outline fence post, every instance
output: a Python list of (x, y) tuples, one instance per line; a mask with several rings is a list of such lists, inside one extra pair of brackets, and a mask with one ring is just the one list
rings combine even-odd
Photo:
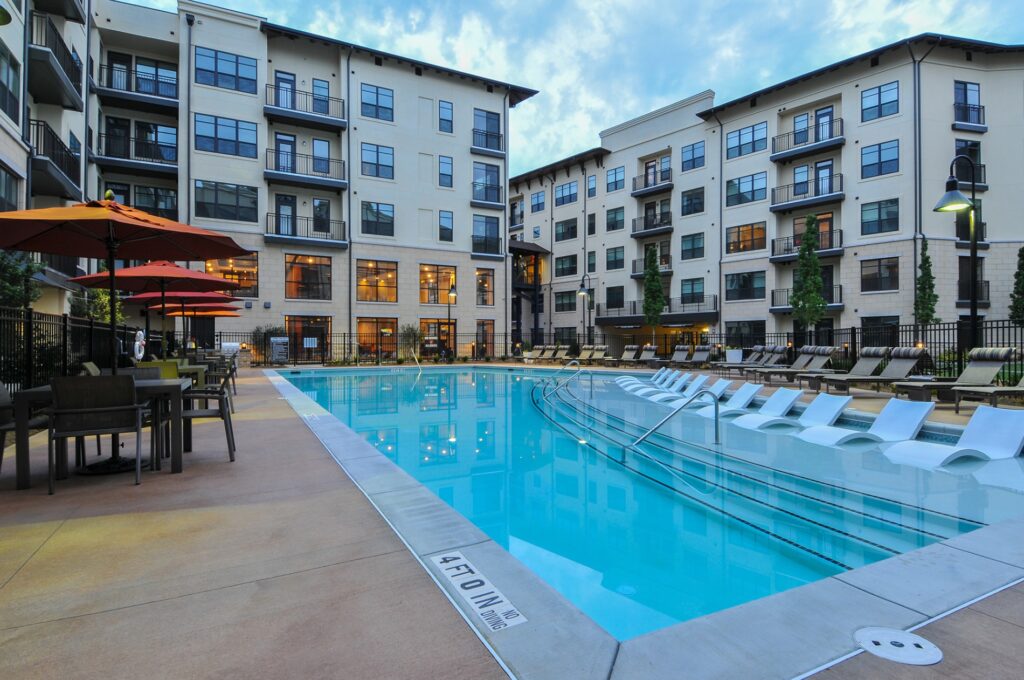
[(69, 334), (69, 317), (66, 313), (62, 315), (61, 324), (61, 360), (60, 375), (65, 377), (68, 373)]
[(30, 388), (34, 386), (33, 382), (34, 374), (34, 364), (33, 357), (34, 353), (33, 344), (33, 311), (31, 307), (26, 307), (24, 311), (23, 326), (24, 368), (24, 372), (22, 385), (22, 389)]
[(94, 320), (91, 316), (89, 319), (88, 332), (88, 356), (90, 362), (94, 362)]

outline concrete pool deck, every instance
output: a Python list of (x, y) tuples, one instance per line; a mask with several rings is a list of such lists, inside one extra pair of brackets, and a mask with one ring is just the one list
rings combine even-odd
[[(529, 618), (529, 624), (497, 632), (488, 638), (502, 656), (511, 651), (520, 677), (660, 677), (670, 667), (681, 677), (792, 677), (783, 668), (809, 670), (850, 650), (849, 632), (861, 625), (914, 626), (960, 603), (1024, 576), (1024, 522), (991, 527), (992, 538), (963, 536), (960, 544), (907, 554), (919, 577), (893, 583), (892, 572), (835, 577), (618, 644), (543, 584), (529, 586), (535, 578), (478, 531), (443, 512), (448, 507), (373, 458), (335, 420), (322, 419), (321, 439), (408, 541), (409, 550), (261, 374), (247, 370), (241, 382), (236, 425), (239, 441), (238, 462), (229, 465), (219, 423), (197, 425), (195, 448), (182, 475), (146, 473), (140, 488), (121, 477), (64, 480), (53, 498), (45, 494), (44, 436), (33, 438), (34, 489), (15, 493), (11, 460), (0, 478), (0, 673), (4, 677), (456, 677), (504, 677), (504, 672), (409, 551), (423, 557), (458, 546)], [(1000, 621), (1024, 621), (1024, 595), (1017, 586), (924, 628), (942, 626), (944, 650), (951, 661), (981, 633), (976, 607), (996, 602)], [(906, 667), (872, 665), (862, 654), (825, 672), (847, 678), (894, 674)], [(998, 658), (1022, 660), (1024, 652), (1004, 634), (988, 646), (1006, 642)], [(856, 399), (855, 408), (878, 411), (881, 399)], [(955, 416), (949, 408), (949, 423), (966, 423), (966, 416)], [(945, 663), (916, 673), (942, 672)], [(933, 420), (948, 420), (944, 409)], [(282, 451), (293, 459), (282, 466)]]

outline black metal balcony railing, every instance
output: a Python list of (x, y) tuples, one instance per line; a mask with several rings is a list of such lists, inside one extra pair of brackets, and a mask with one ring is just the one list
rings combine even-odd
[[(799, 251), (802, 241), (802, 234), (772, 239), (771, 256), (778, 256), (795, 254)], [(827, 231), (819, 232), (818, 250), (828, 250), (841, 248), (843, 243), (842, 236), (842, 230), (836, 229)]]
[(497, 236), (483, 236), (474, 234), (472, 237), (472, 252), (480, 254), (489, 254), (498, 255), (502, 254), (501, 245), (501, 239)]
[(473, 200), (494, 203), (499, 203), (503, 202), (503, 189), (502, 185), (479, 182), (472, 182)]
[(99, 67), (99, 86), (116, 90), (156, 96), (171, 99), (178, 99), (178, 86), (177, 77), (171, 77), (150, 72), (131, 70), (118, 66), (103, 65)]
[[(718, 311), (718, 295), (707, 295), (694, 293), (675, 298), (671, 298), (662, 309), (662, 314), (688, 314), (713, 312)], [(599, 303), (596, 307), (596, 317), (616, 317), (635, 316), (643, 314), (643, 300), (623, 302), (620, 306), (610, 306), (606, 303)]]
[[(972, 180), (971, 166), (965, 162), (956, 163), (955, 170), (955, 176), (959, 182), (969, 184)], [(986, 184), (986, 166), (981, 163), (976, 163), (974, 177), (976, 184)]]
[[(772, 294), (771, 307), (786, 307), (791, 305), (790, 300), (793, 289), (773, 289)], [(838, 304), (842, 303), (842, 285), (823, 286), (822, 296), (827, 304)]]
[(661, 213), (644, 215), (632, 219), (632, 233), (672, 226), (672, 214), (669, 210)]
[(293, 89), (289, 87), (283, 87), (273, 84), (266, 84), (266, 105), (306, 113), (326, 116), (339, 119), (345, 119), (345, 103), (343, 99)]
[(266, 213), (266, 234), (325, 240), (340, 241), (346, 240), (346, 223), (341, 220), (333, 220), (314, 217), (301, 217), (279, 213)]
[(843, 192), (843, 175), (839, 172), (831, 175), (810, 179), (806, 181), (772, 188), (771, 204), (774, 205)]
[[(986, 280), (980, 280), (977, 282), (978, 300), (981, 302), (990, 302), (990, 281)], [(958, 294), (957, 299), (960, 301), (970, 301), (970, 280), (958, 280)]]
[[(661, 273), (672, 271), (672, 258), (668, 253), (659, 255), (658, 260), (658, 268)], [(632, 273), (635, 274), (644, 273), (646, 266), (646, 258), (638, 258), (632, 260)]]
[(68, 146), (61, 140), (59, 136), (46, 122), (38, 120), (30, 120), (30, 141), (35, 154), (48, 157), (61, 171), (65, 176), (75, 184), (79, 184), (80, 168), (80, 161), (79, 156), (72, 152)]
[(961, 103), (954, 103), (954, 121), (956, 122), (977, 125), (985, 125), (985, 107), (980, 105)]
[(821, 121), (803, 129), (793, 131), (775, 136), (772, 141), (772, 153), (780, 153), (811, 144), (823, 142), (843, 136), (843, 118), (836, 118), (829, 120)]
[(523, 225), (525, 220), (525, 216), (523, 211), (519, 210), (513, 210), (510, 214), (510, 226), (514, 227)]
[(503, 151), (503, 136), (501, 133), (493, 132), (481, 129), (472, 129), (473, 139), (473, 147), (482, 148), (497, 151)]
[[(966, 242), (970, 242), (970, 229), (968, 219), (957, 220), (955, 227), (956, 237), (958, 241)], [(986, 235), (986, 222), (976, 222), (975, 226), (977, 233), (977, 240), (980, 242), (985, 241)]]
[(340, 159), (296, 153), (272, 149), (267, 149), (266, 154), (266, 170), (300, 175), (338, 180), (345, 180), (345, 163)]
[(31, 44), (51, 50), (62, 69), (78, 93), (82, 93), (82, 69), (80, 61), (76, 60), (48, 15), (37, 12), (32, 12), (32, 21)]
[(177, 165), (177, 148), (176, 144), (161, 143), (150, 140), (107, 134), (98, 134), (97, 152), (100, 156), (172, 165)]
[(632, 182), (633, 191), (654, 187), (671, 182), (672, 180), (672, 168), (665, 168), (663, 169), (646, 172), (642, 175), (633, 177)]

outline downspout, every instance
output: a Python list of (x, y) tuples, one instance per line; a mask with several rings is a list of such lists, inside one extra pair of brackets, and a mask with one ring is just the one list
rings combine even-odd
[[(583, 194), (584, 194), (582, 216), (583, 214), (583, 221), (582, 229), (584, 233), (582, 245), (582, 253), (583, 257), (580, 259), (584, 273), (580, 276), (581, 286), (584, 280), (591, 280), (584, 278), (589, 275), (588, 266), (588, 252), (587, 248), (589, 224), (588, 201), (589, 194), (588, 175), (585, 160), (581, 167), (584, 187)], [(582, 322), (583, 328), (584, 344), (588, 343), (589, 337), (587, 322), (587, 313), (591, 298), (588, 290), (588, 295), (583, 298)], [(595, 216), (595, 226), (596, 224), (596, 214)]]
[(31, 16), (26, 3), (23, 15), (25, 21), (24, 25), (23, 50), (21, 76), (21, 123), (23, 140), (27, 147), (25, 182), (25, 209), (29, 209), (31, 205), (32, 189), (32, 171), (31, 167), (33, 151), (31, 140), (30, 117), (28, 103), (28, 91), (27, 87), (29, 58), (29, 45), (31, 38)]
[(550, 197), (545, 189), (545, 197), (549, 213), (549, 250), (552, 255), (551, 265), (549, 273), (548, 294), (548, 299), (545, 308), (545, 312), (547, 316), (547, 330), (553, 334), (553, 319), (552, 319), (554, 304), (553, 278), (555, 277), (555, 261), (556, 257), (554, 247), (554, 234), (555, 228), (553, 219), (554, 197), (554, 193), (555, 181), (557, 181), (557, 168), (550, 177), (550, 186), (551, 190)]
[(186, 148), (185, 156), (187, 164), (185, 171), (186, 189), (186, 213), (185, 224), (191, 223), (192, 215), (192, 195), (193, 181), (191, 173), (191, 158), (192, 136), (191, 127), (192, 115), (191, 111), (192, 73), (191, 61), (193, 46), (192, 32), (195, 21), (195, 15), (186, 13), (185, 17), (187, 25), (186, 83), (186, 104), (183, 108), (185, 112), (186, 122), (186, 134), (185, 138)]
[(716, 112), (714, 117), (718, 124), (719, 146), (718, 161), (719, 165), (718, 180), (719, 186), (718, 207), (719, 221), (717, 227), (719, 234), (719, 258), (718, 265), (719, 291), (718, 295), (719, 317), (719, 336), (724, 333), (725, 324), (723, 319), (724, 313), (725, 290), (723, 266), (723, 259), (724, 253), (723, 248), (724, 234), (723, 230), (724, 212), (724, 186), (723, 141), (724, 137), (723, 132), (724, 125)]
[[(85, 140), (85, 151), (81, 153), (80, 164), (80, 180), (83, 193), (83, 201), (89, 201), (88, 180), (88, 157), (92, 140), (88, 133), (90, 125), (90, 95), (88, 82), (92, 75), (90, 67), (91, 62), (92, 14), (91, 0), (87, 1), (85, 29), (86, 35), (86, 58), (83, 70), (85, 74), (84, 82), (80, 83), (84, 96), (84, 121), (81, 139)], [(97, 198), (103, 198), (99, 190), (97, 175)]]
[(907, 42), (907, 49), (913, 65), (913, 138), (915, 147), (913, 156), (914, 160), (914, 231), (912, 239), (913, 263), (913, 279), (914, 323), (918, 324), (917, 313), (917, 292), (916, 279), (919, 265), (918, 242), (918, 236), (923, 234), (923, 191), (921, 173), (922, 162), (921, 157), (921, 93), (920, 70), (921, 64), (938, 45), (943, 39), (939, 37), (934, 45), (930, 47), (920, 59), (915, 58), (911, 45)]
[(508, 170), (509, 138), (510, 90), (506, 87), (503, 106), (504, 111), (503, 120), (505, 147), (505, 156), (503, 162), (503, 171), (505, 191), (504, 202), (504, 225), (502, 237), (502, 247), (506, 250), (503, 262), (503, 271), (504, 313), (503, 317), (504, 325), (505, 349), (503, 353), (507, 355), (511, 354), (509, 334), (511, 286), (511, 256), (508, 251), (509, 237), (509, 195)]
[[(353, 263), (354, 237), (355, 230), (352, 220), (352, 208), (353, 200), (350, 193), (345, 212), (347, 219), (349, 246), (347, 253), (347, 270), (348, 294), (347, 325), (349, 339), (353, 332), (353, 325), (352, 320), (354, 303), (353, 298), (354, 294)], [(345, 106), (351, 106), (351, 66), (352, 47), (348, 46), (345, 64)], [(351, 133), (345, 135), (346, 158), (351, 166), (352, 161), (351, 144)], [(350, 190), (352, 168), (348, 167)], [(345, 111), (346, 119), (349, 111)], [(348, 348), (346, 348), (346, 359), (348, 352)]]

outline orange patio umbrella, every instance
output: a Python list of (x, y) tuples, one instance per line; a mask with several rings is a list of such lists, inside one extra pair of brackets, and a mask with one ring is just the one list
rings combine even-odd
[(219, 318), (238, 317), (242, 316), (236, 311), (226, 310), (192, 310), (184, 313), (180, 311), (170, 312), (167, 315), (172, 317), (185, 316), (203, 318)]
[(163, 311), (172, 316), (179, 315), (183, 312), (192, 311), (240, 311), (239, 307), (233, 305), (216, 303), (202, 303), (198, 304), (174, 305), (166, 305), (164, 306), (156, 305), (146, 308), (150, 311)]

